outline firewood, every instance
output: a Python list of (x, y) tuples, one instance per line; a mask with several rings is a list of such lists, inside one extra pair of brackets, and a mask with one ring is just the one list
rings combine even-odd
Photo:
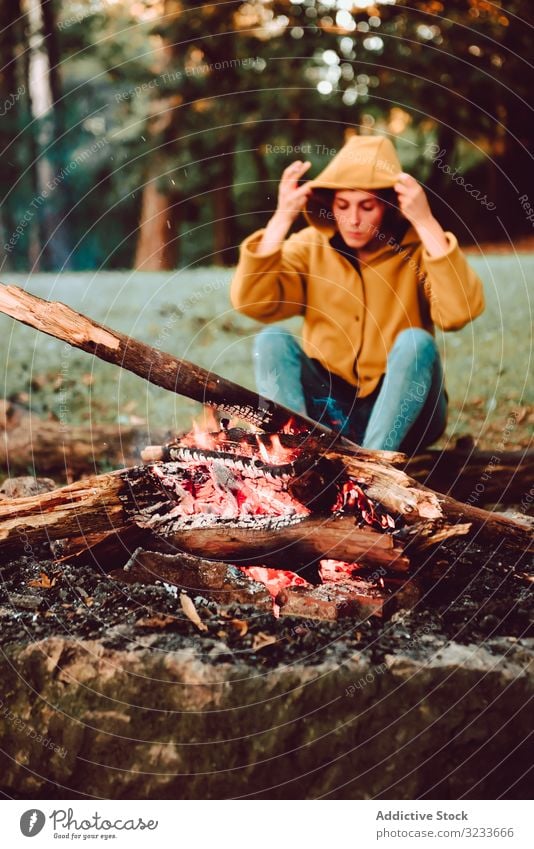
[[(158, 533), (158, 525), (148, 526), (157, 505), (166, 506), (146, 466), (130, 469), (93, 477), (41, 495), (15, 499), (6, 499), (0, 502), (0, 556), (7, 556), (49, 541), (71, 539), (80, 551), (86, 547), (86, 537), (97, 535), (122, 534), (133, 524), (147, 530), (147, 539)], [(319, 516), (288, 522), (260, 521), (248, 526), (215, 517), (210, 524), (208, 517), (197, 517), (197, 526), (189, 527), (187, 522), (176, 521), (160, 532), (168, 547), (213, 559), (278, 564), (285, 558), (307, 560), (324, 556), (385, 566), (395, 571), (405, 571), (409, 564), (402, 552), (402, 544), (396, 544), (391, 536), (356, 527), (353, 518), (337, 518), (333, 516)], [(77, 550), (74, 544), (70, 550), (71, 556)], [(170, 472), (177, 474), (174, 464)]]
[[(273, 599), (264, 585), (242, 571), (238, 566), (224, 562), (214, 562), (186, 554), (168, 554), (144, 550), (140, 548), (135, 551), (126, 567), (112, 572), (109, 576), (117, 581), (151, 583), (158, 580), (210, 598), (223, 605), (236, 604), (253, 604), (258, 609), (269, 611), (273, 610)], [(412, 593), (409, 599), (405, 587), (413, 582), (400, 582), (401, 587), (380, 588), (375, 581), (356, 578), (349, 582), (338, 584), (331, 583), (313, 587), (289, 587), (282, 590), (276, 595), (276, 604), (282, 616), (293, 616), (334, 621), (345, 616), (360, 621), (370, 616), (382, 616), (385, 610), (390, 617), (402, 601), (403, 606), (413, 606), (416, 600)]]
[[(178, 359), (100, 325), (61, 304), (46, 302), (15, 287), (0, 286), (0, 310), (14, 318), (114, 364), (127, 369), (162, 387), (216, 408), (272, 433), (289, 429), (288, 440), (301, 439), (300, 446), (313, 466), (314, 457), (331, 463), (333, 468), (363, 486), (369, 498), (401, 517), (410, 552), (416, 552), (418, 543), (432, 544), (433, 535), (437, 543), (453, 534), (470, 534), (480, 545), (492, 548), (506, 545), (523, 554), (532, 546), (532, 534), (528, 527), (509, 519), (454, 500), (419, 484), (392, 463), (401, 459), (398, 454), (365, 450), (303, 416), (297, 416), (279, 405), (184, 360)], [(21, 504), (0, 504), (0, 550), (8, 548), (24, 534), (31, 545), (33, 539), (73, 537), (93, 532), (122, 530), (135, 520), (135, 511), (128, 499), (135, 487), (135, 471), (129, 471), (99, 476), (37, 499), (21, 499)], [(137, 480), (142, 480), (144, 489), (138, 490), (147, 510), (157, 508), (158, 493), (146, 485), (149, 473), (142, 467), (137, 470)], [(354, 528), (341, 544), (350, 560), (352, 539), (360, 538), (360, 529)], [(385, 556), (378, 543), (359, 556)], [(189, 532), (182, 527), (176, 530), (176, 543)], [(341, 558), (342, 552), (336, 547), (339, 541), (333, 533), (336, 557)], [(291, 525), (287, 541), (293, 545), (295, 534)], [(399, 551), (388, 554), (392, 563), (398, 559)], [(336, 520), (332, 517), (326, 525), (333, 530)], [(220, 538), (220, 528), (215, 525), (213, 533)], [(246, 546), (253, 544), (247, 533)], [(394, 544), (400, 546), (400, 532)], [(287, 529), (281, 528), (282, 540)]]
[(229, 415), (249, 422), (266, 431), (278, 433), (291, 418), (297, 427), (332, 435), (331, 431), (304, 416), (298, 415), (276, 403), (183, 359), (175, 357), (95, 322), (61, 303), (45, 301), (17, 287), (0, 285), (0, 311), (21, 322), (113, 364), (137, 374), (153, 384), (201, 403), (213, 406)]

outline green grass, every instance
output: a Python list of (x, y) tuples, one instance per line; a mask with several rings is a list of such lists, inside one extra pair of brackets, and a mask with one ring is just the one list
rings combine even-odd
[[(253, 389), (250, 346), (258, 324), (232, 311), (227, 290), (232, 271), (214, 268), (160, 273), (120, 273), (36, 274), (29, 279), (19, 274), (4, 275), (4, 283), (15, 283), (44, 298), (63, 302), (104, 324), (191, 361)], [(534, 255), (470, 257), (470, 261), (484, 280), (487, 304), (485, 313), (461, 332), (438, 334), (444, 360), (451, 407), (447, 435), (455, 437), (469, 432), (488, 448), (505, 437), (508, 449), (528, 442), (532, 431), (532, 414), (523, 408), (532, 403), (532, 326), (532, 280), (534, 276)], [(146, 422), (150, 427), (187, 428), (198, 411), (198, 405), (147, 384), (140, 379), (0, 315), (0, 345), (3, 356), (3, 393), (7, 398), (17, 395), (39, 414), (59, 416), (66, 424), (97, 422), (119, 423)], [(522, 420), (519, 425), (507, 426), (511, 415)], [(298, 333), (299, 319), (287, 323)]]

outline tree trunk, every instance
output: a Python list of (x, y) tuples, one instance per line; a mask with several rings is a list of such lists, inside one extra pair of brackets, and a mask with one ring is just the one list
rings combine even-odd
[(221, 152), (218, 172), (217, 183), (213, 191), (213, 254), (214, 264), (218, 266), (225, 266), (234, 264), (236, 259), (235, 238), (235, 212), (233, 200), (234, 165), (234, 152), (233, 148), (228, 147)]
[[(61, 159), (51, 159), (53, 155), (57, 156), (57, 132), (55, 120), (55, 103), (52, 82), (53, 77), (57, 95), (59, 84), (57, 74), (52, 76), (46, 42), (45, 23), (42, 6), (40, 0), (26, 0), (31, 34), (29, 52), (30, 72), (29, 76), (32, 110), (37, 129), (37, 157), (36, 170), (38, 186), (38, 194), (32, 201), (27, 213), (40, 217), (45, 233), (43, 247), (45, 266), (49, 271), (70, 267), (70, 254), (67, 241), (64, 221), (66, 212), (63, 202), (64, 191), (54, 182), (58, 180), (63, 181)], [(53, 11), (47, 8), (47, 24), (53, 27)]]
[(176, 267), (178, 260), (178, 239), (177, 232), (178, 222), (175, 205), (172, 198), (167, 194), (162, 193), (158, 187), (158, 180), (160, 171), (155, 163), (151, 167), (151, 175), (143, 189), (138, 239), (135, 253), (134, 266), (136, 270), (149, 271), (159, 271), (172, 270)]

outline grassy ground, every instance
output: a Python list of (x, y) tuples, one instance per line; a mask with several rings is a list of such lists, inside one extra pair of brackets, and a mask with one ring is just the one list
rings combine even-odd
[[(62, 301), (103, 323), (253, 388), (251, 361), (251, 341), (259, 325), (233, 312), (229, 302), (228, 287), (232, 272), (215, 268), (164, 273), (110, 273), (49, 275), (37, 274), (30, 279), (14, 274), (2, 282), (17, 284), (44, 298)], [(447, 439), (471, 433), (482, 447), (491, 448), (499, 443), (510, 449), (529, 443), (534, 422), (532, 381), (533, 341), (532, 279), (534, 275), (534, 254), (471, 256), (470, 261), (484, 280), (487, 303), (485, 314), (458, 333), (438, 334), (444, 360), (451, 405)], [(39, 414), (59, 417), (67, 424), (98, 422), (147, 424), (151, 427), (187, 428), (199, 410), (195, 404), (149, 385), (137, 378), (0, 315), (0, 347), (3, 357), (3, 395), (20, 400)], [(298, 319), (287, 324), (298, 331)]]

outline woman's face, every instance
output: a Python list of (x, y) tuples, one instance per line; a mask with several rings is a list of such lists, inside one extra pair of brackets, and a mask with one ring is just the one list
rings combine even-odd
[(361, 190), (341, 190), (335, 192), (332, 208), (332, 212), (341, 236), (347, 245), (355, 249), (362, 249), (375, 238), (379, 232), (386, 209), (384, 202), (377, 197), (374, 193)]

